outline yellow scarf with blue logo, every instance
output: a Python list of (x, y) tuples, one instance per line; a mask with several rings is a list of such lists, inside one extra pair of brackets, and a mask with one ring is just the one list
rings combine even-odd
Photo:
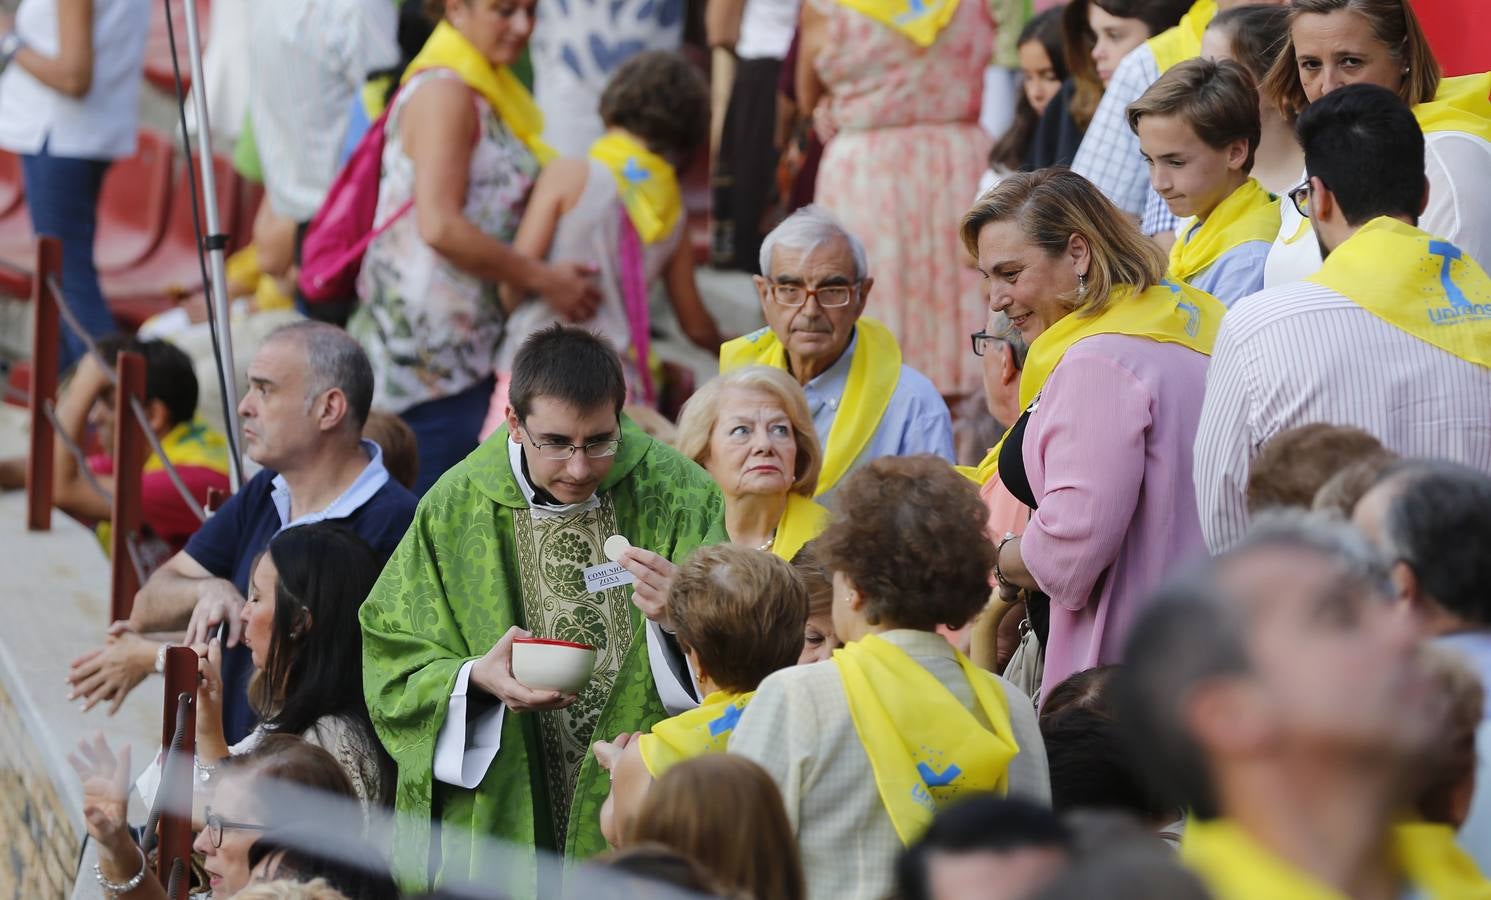
[(1228, 252), (1245, 243), (1259, 241), (1271, 244), (1277, 234), (1280, 218), (1279, 199), (1265, 190), (1255, 179), (1250, 179), (1230, 194), (1198, 225), (1193, 217), (1181, 223), (1177, 239), (1171, 248), (1167, 276), (1174, 281), (1189, 282), (1202, 273)]
[[(226, 438), (220, 433), (209, 428), (199, 416), (187, 422), (179, 423), (160, 439), (161, 448), (168, 460), (178, 469), (186, 467), (202, 467), (224, 474), (228, 473), (228, 450)], [(143, 466), (144, 473), (163, 471), (165, 467), (158, 455), (152, 453)]]
[[(862, 316), (856, 323), (856, 343), (843, 397), (825, 444), (823, 464), (815, 495), (820, 496), (832, 488), (848, 471), (872, 438), (898, 384), (902, 360), (901, 350), (893, 334), (883, 324)], [(724, 373), (748, 365), (765, 365), (784, 370), (788, 369), (785, 349), (771, 328), (765, 328), (725, 343), (721, 348), (720, 371)]]
[(797, 493), (788, 493), (785, 508), (776, 529), (771, 548), (774, 554), (789, 562), (802, 546), (820, 534), (825, 527), (829, 518), (828, 510), (812, 500)]
[(981, 722), (943, 683), (902, 649), (874, 634), (848, 644), (833, 653), (833, 662), (839, 669), (854, 727), (869, 759), (880, 796), (902, 843), (909, 846), (921, 836), (937, 810), (960, 798), (991, 791), (1007, 792), (1009, 763), (1020, 750), (1013, 736), (1007, 697), (997, 679), (954, 650), (956, 658), (973, 691), (975, 702), (988, 724)]
[[(1117, 334), (1141, 337), (1165, 343), (1176, 343), (1209, 356), (1223, 315), (1227, 309), (1211, 295), (1185, 284), (1166, 279), (1137, 295), (1127, 286), (1119, 286), (1107, 306), (1095, 315), (1069, 314), (1038, 336), (1030, 345), (1020, 382), (1020, 402), (1022, 409), (1030, 405), (1070, 347), (1082, 339), (1100, 334)], [(977, 467), (957, 467), (961, 473), (982, 485), (995, 476), (1000, 452), (1008, 435), (1007, 430)]]
[(717, 690), (706, 696), (699, 707), (659, 722), (639, 739), (640, 754), (650, 774), (655, 778), (659, 777), (669, 768), (681, 762), (707, 754), (725, 752), (731, 734), (754, 692), (738, 693)]
[(1466, 361), (1491, 368), (1491, 279), (1478, 263), (1455, 246), (1396, 219), (1380, 217), (1370, 221), (1328, 255), (1321, 269), (1307, 280), (1336, 291), (1392, 325)]
[(589, 150), (589, 156), (605, 166), (615, 180), (619, 197), (632, 223), (643, 242), (653, 244), (668, 236), (679, 220), (682, 212), (682, 198), (674, 168), (660, 156), (654, 153), (630, 134), (613, 130), (596, 141)]
[(838, 0), (842, 5), (869, 17), (897, 31), (923, 48), (930, 46), (955, 15), (959, 5), (959, 0)]
[(1425, 134), (1448, 131), (1457, 131), (1491, 141), (1491, 72), (1441, 79), (1434, 99), (1420, 104), (1412, 110)]
[(506, 65), (494, 67), (450, 22), (442, 20), (404, 72), (400, 84), (406, 84), (415, 74), (430, 69), (448, 69), (456, 73), (473, 90), (483, 97), (506, 126), (534, 155), (541, 164), (551, 161), (557, 153), (541, 139), (544, 126), (542, 113), (527, 89)]
[[(1182, 861), (1202, 878), (1215, 900), (1253, 900), (1264, 897), (1285, 900), (1346, 900), (1346, 895), (1318, 882), (1310, 875), (1275, 856), (1235, 824), (1226, 820), (1192, 821), (1187, 824), (1180, 850)], [(1392, 835), (1392, 851), (1403, 876), (1423, 897), (1480, 900), (1491, 898), (1491, 886), (1472, 861), (1455, 843), (1454, 831), (1447, 826), (1422, 823), (1396, 825)]]
[(1201, 52), (1201, 43), (1205, 30), (1218, 11), (1216, 0), (1196, 0), (1190, 10), (1183, 15), (1179, 23), (1147, 41), (1161, 74), (1181, 62), (1199, 56)]

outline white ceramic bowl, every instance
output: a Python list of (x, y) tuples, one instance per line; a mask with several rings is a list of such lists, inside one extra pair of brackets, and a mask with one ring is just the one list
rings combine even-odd
[(538, 690), (554, 690), (571, 694), (580, 692), (590, 680), (595, 664), (596, 650), (593, 646), (565, 641), (540, 638), (514, 638), (512, 650), (512, 672), (517, 681), (530, 688)]

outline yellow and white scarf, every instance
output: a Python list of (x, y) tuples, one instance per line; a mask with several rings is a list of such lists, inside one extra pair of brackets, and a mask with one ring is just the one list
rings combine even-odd
[(950, 23), (958, 8), (960, 0), (838, 0), (842, 5), (869, 17), (895, 30), (924, 48), (933, 44), (942, 30)]
[(620, 199), (641, 240), (648, 244), (657, 243), (670, 233), (681, 217), (683, 205), (675, 170), (669, 163), (628, 133), (612, 130), (592, 144), (588, 156), (604, 165), (614, 178)]
[(879, 795), (903, 844), (909, 845), (919, 838), (938, 809), (961, 797), (980, 792), (1007, 792), (1009, 763), (1019, 751), (1013, 732), (1006, 695), (995, 677), (955, 651), (956, 658), (971, 687), (977, 705), (989, 725), (984, 725), (943, 683), (902, 649), (881, 637), (870, 635), (834, 651), (833, 660), (842, 678), (853, 725), (870, 761)]
[(704, 697), (700, 706), (659, 722), (639, 738), (639, 748), (643, 761), (651, 775), (656, 778), (673, 765), (705, 754), (724, 752), (734, 728), (755, 692), (737, 693), (717, 690)]
[(1190, 10), (1183, 15), (1179, 23), (1147, 41), (1161, 74), (1181, 62), (1199, 56), (1201, 52), (1201, 43), (1205, 30), (1218, 11), (1216, 0), (1196, 0)]
[(1227, 196), (1198, 227), (1194, 218), (1188, 218), (1181, 223), (1177, 239), (1170, 250), (1168, 277), (1175, 281), (1189, 283), (1228, 252), (1244, 243), (1258, 241), (1271, 244), (1277, 234), (1280, 217), (1278, 198), (1266, 191), (1255, 179), (1249, 178), (1243, 185)]
[(448, 69), (456, 73), (472, 89), (486, 99), (496, 114), (513, 134), (527, 146), (541, 164), (551, 161), (557, 153), (542, 140), (543, 124), (542, 113), (528, 90), (507, 66), (494, 67), (450, 22), (442, 20), (435, 28), (426, 43), (409, 65), (400, 82), (405, 85), (415, 74), (430, 69)]
[[(1038, 336), (1030, 345), (1020, 382), (1020, 402), (1022, 409), (1027, 407), (1040, 391), (1069, 348), (1078, 341), (1099, 334), (1123, 334), (1168, 343), (1177, 343), (1209, 356), (1225, 309), (1223, 305), (1211, 295), (1187, 285), (1166, 279), (1137, 295), (1128, 287), (1120, 285), (1106, 307), (1095, 315), (1069, 314)], [(1008, 434), (1007, 430), (977, 467), (959, 467), (959, 472), (982, 485), (996, 475), (999, 456)]]
[(1491, 368), (1491, 279), (1478, 263), (1455, 246), (1396, 219), (1380, 217), (1370, 221), (1328, 255), (1320, 270), (1308, 280), (1341, 294), (1392, 325), (1469, 362)]

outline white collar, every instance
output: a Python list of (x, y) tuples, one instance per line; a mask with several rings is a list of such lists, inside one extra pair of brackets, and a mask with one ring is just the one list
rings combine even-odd
[(577, 503), (567, 504), (549, 504), (536, 501), (536, 492), (523, 468), (523, 450), (521, 442), (513, 441), (509, 435), (507, 439), (511, 470), (532, 512), (539, 516), (566, 516), (585, 512), (600, 506), (600, 500), (598, 491), (585, 500)]

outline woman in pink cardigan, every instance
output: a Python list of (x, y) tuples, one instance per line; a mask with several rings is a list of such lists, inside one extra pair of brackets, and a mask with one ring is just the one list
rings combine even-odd
[(1048, 687), (1085, 668), (1118, 661), (1123, 640), (1149, 594), (1175, 566), (1204, 551), (1191, 477), (1192, 452), (1211, 345), (1224, 308), (1211, 296), (1163, 279), (1166, 257), (1088, 181), (1066, 169), (1014, 175), (985, 195), (963, 219), (961, 235), (987, 282), (990, 311), (1003, 312), (1031, 346), (1021, 376), (1021, 402), (1025, 410), (990, 456), (1005, 487), (1034, 511), (1023, 535), (1001, 538), (995, 574), (1004, 594), (1027, 588), (1049, 596), (1050, 616), (1042, 684)]

